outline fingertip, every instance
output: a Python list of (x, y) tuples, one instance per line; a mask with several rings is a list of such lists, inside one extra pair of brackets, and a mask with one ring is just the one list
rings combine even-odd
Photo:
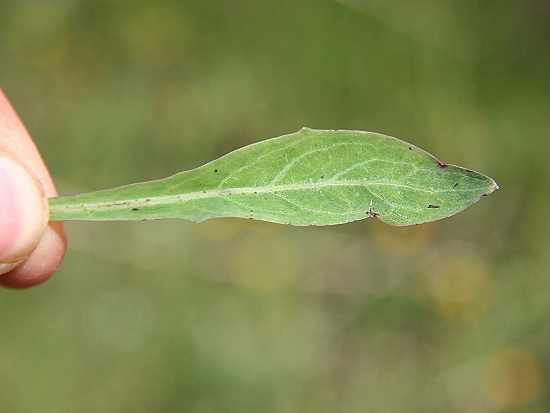
[(37, 178), (20, 163), (8, 154), (0, 152), (0, 263), (7, 264), (19, 261), (28, 255), (36, 247), (44, 232), (48, 222), (48, 204), (42, 187)]
[(14, 269), (6, 274), (0, 275), (0, 285), (10, 288), (17, 289), (31, 287), (47, 281), (58, 269), (65, 255), (67, 248), (67, 238), (63, 222), (50, 222), (38, 244), (30, 256)]

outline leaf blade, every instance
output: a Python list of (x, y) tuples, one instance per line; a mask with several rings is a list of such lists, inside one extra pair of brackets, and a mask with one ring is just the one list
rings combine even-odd
[(410, 225), (433, 221), (454, 215), (497, 189), (498, 185), (490, 178), (482, 174), (452, 165), (444, 165), (430, 154), (415, 146), (395, 138), (370, 132), (303, 129), (297, 132), (246, 146), (193, 170), (183, 172), (161, 180), (147, 182), (86, 194), (50, 199), (51, 220), (135, 220), (173, 218), (182, 218), (197, 222), (216, 217), (231, 217), (248, 218), (293, 225), (335, 225), (374, 216), (391, 225)]

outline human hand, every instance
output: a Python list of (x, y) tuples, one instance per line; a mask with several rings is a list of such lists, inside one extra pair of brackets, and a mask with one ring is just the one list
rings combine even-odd
[(47, 197), (57, 196), (57, 192), (46, 167), (34, 143), (6, 97), (0, 89), (0, 285), (13, 288), (22, 288), (36, 285), (50, 278), (58, 268), (66, 252), (67, 242), (63, 222), (48, 222), (49, 213)]

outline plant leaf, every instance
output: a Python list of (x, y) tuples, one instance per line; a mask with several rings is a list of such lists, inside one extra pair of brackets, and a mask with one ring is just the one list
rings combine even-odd
[(497, 189), (498, 185), (490, 178), (482, 174), (456, 166), (443, 164), (430, 154), (413, 145), (393, 137), (369, 132), (337, 130), (316, 130), (304, 128), (298, 132), (249, 145), (193, 170), (182, 172), (164, 179), (129, 185), (107, 190), (66, 197), (50, 198), (50, 220), (141, 220), (171, 218), (180, 218), (198, 222), (215, 217), (233, 217), (248, 218), (298, 226), (340, 224), (376, 216), (382, 221), (392, 225), (410, 225), (433, 221), (454, 215)]

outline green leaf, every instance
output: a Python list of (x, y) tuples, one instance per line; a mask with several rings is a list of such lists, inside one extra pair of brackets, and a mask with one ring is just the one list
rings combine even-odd
[(299, 226), (341, 224), (374, 216), (391, 225), (410, 225), (433, 221), (454, 215), (497, 189), (498, 185), (490, 178), (482, 174), (456, 166), (443, 164), (430, 154), (413, 145), (392, 137), (369, 132), (337, 130), (316, 130), (304, 128), (298, 132), (249, 145), (193, 170), (182, 172), (164, 179), (124, 186), (108, 190), (66, 197), (50, 198), (50, 220), (141, 220), (171, 218), (180, 218), (198, 222), (215, 217), (241, 217)]

